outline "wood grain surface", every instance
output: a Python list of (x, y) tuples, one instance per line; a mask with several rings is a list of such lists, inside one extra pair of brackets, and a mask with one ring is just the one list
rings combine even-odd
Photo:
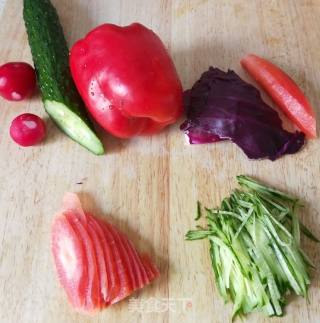
[[(309, 141), (302, 151), (292, 156), (287, 156), (275, 162), (248, 160), (236, 146), (230, 143), (189, 146), (176, 125), (156, 136), (124, 141), (104, 135), (106, 156), (95, 157), (63, 135), (45, 115), (40, 99), (36, 97), (30, 101), (11, 103), (1, 100), (0, 119), (0, 323), (26, 323), (119, 322), (124, 323), (229, 322), (232, 306), (223, 304), (214, 285), (207, 242), (184, 242), (184, 233), (193, 226), (197, 199), (207, 206), (216, 206), (235, 186), (235, 176), (239, 174), (252, 175), (302, 198), (306, 206), (300, 217), (320, 236), (319, 140)], [(240, 58), (250, 51), (270, 59), (289, 72), (307, 94), (316, 109), (319, 123), (320, 81), (320, 0), (117, 0), (54, 0), (70, 45), (93, 27), (106, 21), (123, 25), (138, 21), (152, 28), (165, 42), (174, 60), (185, 89), (189, 88), (210, 65), (225, 69), (231, 68), (249, 81), (239, 64)], [(161, 272), (161, 279), (133, 296), (131, 300), (126, 300), (92, 317), (75, 313), (68, 304), (64, 292), (58, 285), (50, 252), (50, 226), (65, 191), (78, 191), (86, 209), (111, 221), (126, 233), (139, 249), (152, 255)], [(0, 63), (21, 60), (32, 62), (22, 16), (22, 0), (6, 0), (0, 22)], [(22, 112), (31, 112), (45, 117), (48, 127), (47, 139), (41, 146), (25, 149), (20, 148), (12, 142), (8, 134), (10, 121)], [(258, 314), (248, 316), (246, 322), (305, 322), (320, 323), (320, 294), (318, 273), (314, 271), (309, 303), (305, 299), (292, 297), (285, 317), (268, 319)], [(319, 247), (308, 241), (302, 240), (307, 253), (319, 265)], [(148, 310), (151, 301), (169, 300), (173, 305), (168, 309)], [(181, 304), (181, 299), (189, 300), (185, 309)]]

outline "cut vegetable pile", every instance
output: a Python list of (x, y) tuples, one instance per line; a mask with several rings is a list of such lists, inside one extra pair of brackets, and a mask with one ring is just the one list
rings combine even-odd
[[(211, 260), (218, 290), (225, 301), (234, 303), (233, 317), (255, 311), (262, 311), (269, 316), (281, 316), (288, 292), (293, 291), (298, 295), (306, 297), (310, 279), (308, 268), (314, 266), (300, 247), (300, 226), (303, 233), (311, 239), (318, 242), (314, 235), (298, 221), (297, 209), (300, 205), (297, 199), (279, 191), (265, 186), (245, 176), (237, 176), (238, 182), (244, 189), (234, 191), (230, 197), (224, 199), (219, 209), (206, 209), (207, 228), (200, 227), (196, 230), (187, 232), (187, 240), (209, 239)], [(196, 218), (200, 218), (200, 212)]]
[(90, 214), (83, 211), (81, 204), (76, 194), (67, 193), (64, 198), (62, 210), (55, 218), (52, 229), (52, 251), (60, 283), (65, 290), (72, 307), (81, 312), (92, 312), (101, 309), (118, 302), (151, 282), (159, 276), (159, 271), (147, 256), (141, 256), (130, 241), (119, 231), (113, 225), (96, 218)]
[[(123, 138), (156, 134), (179, 119), (183, 113), (183, 88), (173, 61), (161, 39), (150, 29), (138, 23), (122, 26), (106, 23), (95, 28), (73, 45), (70, 54), (57, 12), (50, 0), (23, 0), (23, 16), (35, 68), (23, 62), (11, 62), (0, 66), (0, 96), (11, 101), (19, 101), (32, 96), (38, 83), (45, 109), (57, 126), (71, 138), (96, 155), (103, 155), (104, 148), (94, 129), (90, 116), (106, 131), (116, 137)], [(264, 312), (268, 316), (282, 316), (287, 294), (291, 292), (306, 298), (310, 280), (309, 269), (314, 266), (300, 247), (300, 229), (310, 239), (320, 242), (298, 219), (297, 210), (301, 205), (297, 199), (279, 191), (261, 184), (246, 176), (237, 176), (240, 187), (222, 201), (220, 208), (206, 210), (207, 227), (189, 231), (186, 235), (187, 240), (209, 239), (213, 271), (219, 292), (225, 301), (234, 303), (233, 317), (256, 311)], [(211, 66), (185, 95), (186, 120), (180, 127), (192, 145), (230, 140), (239, 146), (248, 158), (275, 160), (286, 154), (294, 154), (304, 146), (305, 136), (316, 139), (316, 116), (311, 105), (297, 84), (280, 68), (263, 58), (250, 54), (241, 60), (242, 66), (258, 83), (300, 131), (290, 132), (284, 129), (278, 113), (263, 101), (259, 90), (244, 81), (232, 69), (225, 72)], [(84, 211), (76, 194), (67, 193), (64, 198), (62, 210), (54, 219), (51, 237), (52, 252), (59, 280), (72, 306), (80, 312), (91, 313), (116, 303), (149, 284), (159, 276), (159, 272), (148, 256), (139, 254), (131, 242), (111, 224), (101, 220)], [(44, 121), (34, 114), (24, 113), (14, 119), (10, 128), (10, 135), (17, 144), (24, 147), (39, 144), (47, 134)], [(201, 217), (201, 206), (198, 202), (197, 222)]]

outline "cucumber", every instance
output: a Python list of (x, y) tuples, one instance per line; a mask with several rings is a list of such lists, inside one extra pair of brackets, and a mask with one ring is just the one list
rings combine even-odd
[(65, 37), (56, 10), (49, 0), (24, 0), (23, 14), (31, 50), (44, 105), (46, 111), (60, 129), (70, 137), (96, 155), (100, 155), (104, 153), (104, 149), (102, 144), (95, 132), (92, 124), (86, 112), (84, 104), (76, 88), (72, 78), (69, 66), (69, 52)]

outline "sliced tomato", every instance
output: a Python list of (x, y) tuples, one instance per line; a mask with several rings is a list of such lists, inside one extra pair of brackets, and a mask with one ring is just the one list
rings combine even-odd
[(78, 215), (69, 210), (65, 214), (65, 215), (70, 224), (80, 239), (85, 253), (88, 271), (88, 276), (86, 290), (86, 299), (83, 310), (90, 312), (100, 308), (100, 296), (99, 281), (98, 272), (93, 243), (87, 231)]
[(80, 310), (85, 303), (86, 289), (88, 281), (87, 264), (81, 242), (77, 234), (67, 220), (64, 214), (58, 214), (54, 220), (51, 233), (51, 248), (59, 280), (67, 295), (70, 302), (75, 309)]
[(315, 115), (310, 103), (296, 83), (283, 71), (278, 67), (270, 62), (262, 58), (252, 54), (245, 56), (240, 62), (243, 67), (257, 82), (267, 93), (279, 107), (296, 126), (310, 138), (316, 138), (316, 120)]
[(154, 273), (152, 271), (150, 266), (148, 262), (143, 261), (143, 265), (146, 271), (148, 278), (149, 283), (155, 278)]
[(133, 289), (129, 266), (127, 262), (126, 255), (123, 251), (120, 241), (112, 226), (106, 222), (98, 220), (101, 226), (102, 226), (107, 240), (114, 254), (116, 261), (116, 269), (118, 273), (120, 281), (120, 290), (118, 294), (111, 300), (111, 305), (123, 299), (132, 293)]
[(151, 282), (155, 277), (155, 275), (152, 269), (150, 262), (148, 258), (144, 256), (140, 257), (142, 258), (143, 265), (147, 273), (149, 281)]
[(140, 269), (142, 277), (142, 283), (140, 287), (141, 288), (150, 283), (150, 279), (147, 271), (144, 265), (143, 260), (141, 256), (138, 252), (133, 244), (130, 240), (128, 240), (129, 246), (135, 258), (136, 259)]
[(78, 216), (81, 220), (86, 221), (86, 217), (79, 198), (77, 194), (69, 192), (68, 192), (64, 194), (62, 205), (62, 210), (63, 212), (70, 211), (74, 214)]
[(104, 252), (101, 241), (96, 231), (95, 227), (90, 219), (88, 219), (88, 223), (86, 228), (89, 235), (90, 236), (93, 243), (94, 248), (97, 267), (97, 269), (99, 280), (99, 286), (100, 304), (100, 308), (105, 307), (105, 300), (107, 299), (108, 291), (108, 279), (107, 274), (106, 263), (104, 255)]
[(151, 282), (159, 273), (149, 258), (141, 257), (127, 237), (110, 224), (96, 218), (88, 213), (84, 213), (77, 195), (68, 192), (64, 199), (62, 213), (56, 217), (52, 230), (52, 250), (60, 282), (66, 291), (71, 304), (80, 311), (91, 312), (122, 300), (136, 290)]
[(145, 269), (135, 248), (133, 246), (131, 242), (121, 233), (124, 244), (127, 251), (130, 257), (131, 263), (132, 266), (134, 271), (137, 283), (137, 287), (135, 288), (141, 288), (146, 284), (149, 282), (148, 279)]
[(97, 219), (92, 216), (88, 215), (89, 221), (95, 229), (98, 235), (102, 245), (103, 249), (106, 266), (107, 271), (108, 285), (108, 292), (104, 300), (107, 305), (111, 304), (112, 299), (116, 298), (120, 292), (120, 279), (117, 268), (117, 260), (114, 252), (111, 247), (113, 242), (114, 238), (109, 236), (106, 237), (104, 230), (100, 223)]
[[(158, 276), (159, 272), (147, 256), (140, 257), (140, 256), (130, 241), (126, 238), (124, 234), (119, 231), (112, 225), (107, 222), (100, 220), (100, 224), (104, 227), (106, 235), (110, 234), (114, 236), (114, 241), (118, 246), (117, 254), (119, 262), (119, 269), (118, 267), (120, 277), (122, 277), (122, 292), (116, 298), (112, 300), (112, 304), (118, 302), (128, 296), (136, 290), (143, 287), (148, 284)], [(130, 283), (129, 279), (133, 277), (137, 277), (136, 282), (132, 284), (132, 288), (130, 288)], [(120, 275), (123, 273), (123, 269), (127, 270), (126, 274)], [(114, 246), (115, 250), (116, 248), (115, 244)]]
[(109, 223), (105, 223), (108, 227), (115, 237), (116, 242), (119, 244), (119, 250), (121, 253), (123, 257), (124, 262), (124, 266), (127, 267), (129, 275), (130, 280), (130, 284), (129, 287), (131, 287), (131, 291), (137, 289), (138, 287), (138, 281), (134, 268), (134, 260), (131, 256), (126, 247), (126, 239), (122, 233), (117, 230), (114, 226)]
[(150, 281), (151, 281), (157, 278), (160, 274), (159, 270), (157, 268), (151, 260), (148, 255), (143, 255), (142, 258), (143, 263), (146, 269), (149, 274)]

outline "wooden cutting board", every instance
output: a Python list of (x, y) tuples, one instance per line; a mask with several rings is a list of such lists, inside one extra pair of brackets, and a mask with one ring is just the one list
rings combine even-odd
[[(319, 140), (309, 141), (300, 153), (275, 161), (249, 161), (236, 146), (230, 143), (188, 146), (177, 125), (154, 137), (119, 140), (106, 135), (104, 141), (107, 153), (101, 157), (95, 157), (63, 135), (46, 116), (39, 98), (12, 104), (1, 99), (0, 121), (0, 322), (7, 323), (136, 322), (200, 322), (229, 322), (233, 306), (223, 304), (214, 285), (207, 242), (184, 242), (185, 231), (193, 227), (196, 201), (200, 200), (207, 206), (216, 206), (235, 186), (235, 176), (239, 174), (252, 175), (302, 198), (306, 206), (300, 217), (320, 237)], [(185, 89), (189, 88), (210, 65), (225, 69), (233, 69), (248, 81), (239, 64), (240, 58), (248, 52), (253, 52), (270, 59), (288, 71), (306, 93), (315, 107), (319, 123), (320, 81), (320, 0), (262, 0), (256, 1), (242, 0), (115, 0), (54, 0), (70, 45), (96, 25), (107, 22), (124, 25), (138, 21), (152, 28), (165, 42), (175, 62)], [(127, 300), (91, 317), (76, 314), (68, 305), (64, 291), (58, 286), (50, 251), (50, 226), (65, 191), (78, 192), (87, 210), (113, 222), (129, 236), (139, 249), (152, 255), (161, 272), (161, 279)], [(21, 0), (6, 0), (0, 23), (0, 63), (21, 60), (32, 62), (22, 16)], [(33, 112), (47, 119), (48, 138), (41, 146), (25, 149), (20, 148), (12, 142), (8, 134), (10, 121), (22, 112)], [(320, 295), (318, 274), (314, 272), (309, 301), (292, 296), (285, 318), (268, 319), (258, 314), (248, 316), (248, 322), (320, 322)], [(319, 246), (304, 240), (304, 247), (315, 263), (320, 264)]]

